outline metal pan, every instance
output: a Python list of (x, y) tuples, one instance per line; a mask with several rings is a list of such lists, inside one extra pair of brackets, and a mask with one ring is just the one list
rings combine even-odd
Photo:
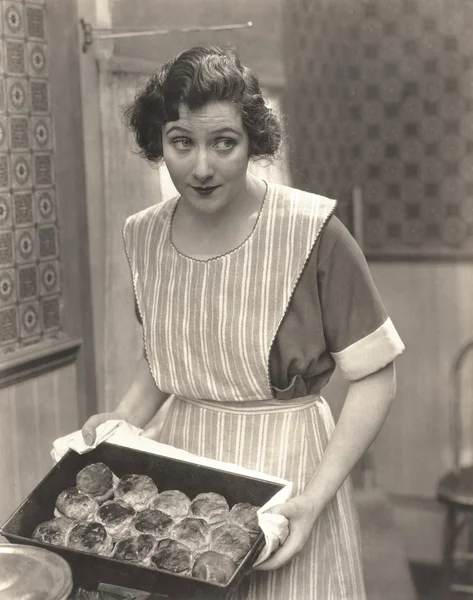
[(70, 450), (52, 469), (0, 529), (0, 533), (12, 543), (32, 545), (48, 549), (64, 557), (70, 565), (76, 586), (91, 590), (95, 590), (100, 582), (156, 593), (164, 599), (184, 600), (205, 599), (228, 599), (249, 572), (264, 544), (264, 535), (260, 534), (250, 550), (226, 585), (219, 585), (161, 570), (146, 568), (129, 563), (57, 546), (34, 541), (30, 538), (37, 525), (53, 517), (55, 501), (60, 492), (76, 483), (76, 474), (87, 465), (97, 462), (106, 463), (118, 477), (131, 473), (148, 475), (154, 480), (160, 491), (178, 489), (192, 498), (203, 492), (214, 492), (224, 495), (230, 506), (240, 502), (247, 502), (261, 507), (284, 486), (279, 484), (227, 472), (112, 444), (104, 443), (82, 456)]

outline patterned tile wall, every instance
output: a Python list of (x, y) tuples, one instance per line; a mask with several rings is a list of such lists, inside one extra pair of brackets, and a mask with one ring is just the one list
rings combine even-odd
[(350, 199), (354, 185), (361, 186), (364, 202), (363, 228), (366, 254), (372, 258), (473, 258), (473, 2), (468, 0), (298, 0), (286, 0), (284, 10), (284, 52), (288, 84), (286, 98), (292, 154), (293, 180), (295, 185), (340, 199), (339, 215), (349, 226), (352, 218)]
[(49, 89), (48, 45), (46, 31), (46, 14), (43, 0), (0, 0), (0, 272), (0, 357), (10, 355), (20, 349), (58, 335), (61, 331), (61, 290), (54, 165), (54, 140)]

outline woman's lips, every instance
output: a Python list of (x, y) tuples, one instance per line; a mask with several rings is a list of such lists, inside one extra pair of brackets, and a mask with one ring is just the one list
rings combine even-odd
[(216, 185), (218, 186), (206, 186), (204, 187), (192, 186), (195, 191), (200, 195), (203, 196), (207, 196), (212, 194), (216, 189), (220, 187), (220, 185)]

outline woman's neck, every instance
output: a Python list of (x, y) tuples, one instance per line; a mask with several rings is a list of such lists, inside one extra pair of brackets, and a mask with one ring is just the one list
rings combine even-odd
[(262, 205), (266, 189), (266, 184), (261, 180), (250, 174), (249, 174), (237, 197), (233, 198), (226, 206), (213, 213), (203, 213), (190, 204), (186, 202), (185, 198), (180, 198), (176, 211), (175, 220), (179, 220), (182, 226), (192, 226), (195, 230), (199, 230), (203, 232), (211, 232), (217, 230), (233, 229), (237, 224), (245, 222), (253, 216), (257, 217)]
[(186, 202), (184, 197), (180, 199), (178, 209), (183, 219), (187, 221), (192, 222), (193, 226), (206, 230), (213, 230), (232, 225), (248, 218), (254, 213), (258, 214), (263, 202), (266, 186), (262, 180), (249, 173), (246, 178), (244, 184), (236, 197), (231, 200), (228, 204), (219, 210), (212, 213), (204, 213), (195, 208), (192, 204)]
[(209, 257), (224, 254), (241, 245), (252, 233), (263, 205), (266, 192), (266, 183), (252, 175), (247, 178), (247, 185), (241, 191), (238, 198), (234, 198), (228, 206), (214, 214), (201, 214), (181, 198), (178, 203), (173, 217), (172, 232), (172, 241), (178, 250), (190, 256), (198, 257), (202, 256)]

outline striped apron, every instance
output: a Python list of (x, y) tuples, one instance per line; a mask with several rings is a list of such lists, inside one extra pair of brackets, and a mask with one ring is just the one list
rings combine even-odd
[[(332, 200), (271, 183), (252, 234), (235, 250), (214, 259), (198, 260), (180, 254), (171, 242), (172, 216), (178, 200), (174, 199), (143, 211), (129, 218), (124, 227), (125, 246), (130, 264), (137, 303), (142, 318), (145, 347), (153, 376), (159, 389), (175, 395), (162, 429), (161, 441), (202, 456), (235, 463), (293, 481), (296, 495), (308, 485), (335, 426), (329, 407), (319, 395), (285, 401), (275, 400), (268, 372), (271, 347), (308, 258), (321, 230), (335, 208)], [(303, 551), (284, 567), (271, 572), (254, 571), (234, 595), (239, 600), (361, 600), (365, 598), (360, 556), (358, 524), (348, 479), (321, 515)]]

